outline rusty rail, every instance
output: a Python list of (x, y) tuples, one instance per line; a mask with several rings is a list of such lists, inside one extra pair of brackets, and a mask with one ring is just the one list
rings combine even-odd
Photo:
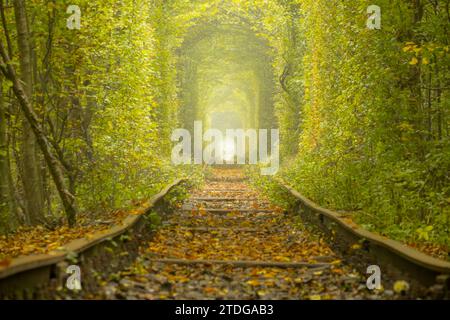
[(291, 187), (283, 179), (276, 179), (277, 183), (289, 192), (296, 200), (295, 211), (300, 214), (303, 221), (311, 224), (322, 231), (328, 239), (332, 247), (343, 254), (347, 260), (358, 267), (362, 272), (366, 272), (366, 268), (370, 265), (379, 265), (383, 273), (387, 275), (391, 282), (400, 279), (409, 281), (412, 285), (414, 291), (425, 296), (449, 297), (450, 275), (450, 262), (435, 258), (405, 245), (399, 242), (368, 231), (355, 224), (346, 221), (341, 214), (321, 207), (305, 197)]
[[(137, 255), (138, 243), (140, 239), (148, 237), (148, 230), (144, 229), (145, 222), (143, 218), (147, 212), (163, 206), (164, 199), (171, 190), (185, 181), (185, 179), (178, 179), (151, 198), (149, 206), (145, 209), (145, 213), (140, 215), (131, 214), (123, 220), (121, 224), (113, 226), (109, 230), (96, 233), (88, 239), (82, 238), (74, 240), (63, 247), (64, 249), (51, 251), (47, 254), (39, 254), (24, 256), (13, 259), (7, 267), (0, 267), (0, 298), (17, 298), (21, 299), (42, 298), (50, 298), (54, 296), (54, 291), (63, 289), (64, 279), (68, 276), (65, 272), (65, 268), (68, 264), (68, 255), (77, 256), (78, 264), (82, 266), (84, 279), (92, 280), (94, 271), (100, 272), (117, 271), (127, 263), (131, 262)], [(130, 238), (134, 236), (137, 241), (123, 240), (117, 240), (120, 236), (129, 233)], [(96, 285), (91, 281), (87, 281), (91, 290)]]

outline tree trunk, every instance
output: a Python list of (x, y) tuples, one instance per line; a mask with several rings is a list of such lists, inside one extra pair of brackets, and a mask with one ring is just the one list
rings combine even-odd
[(36, 138), (38, 144), (44, 156), (45, 161), (48, 167), (53, 179), (64, 207), (69, 226), (74, 226), (76, 223), (76, 210), (74, 204), (74, 197), (68, 191), (60, 165), (57, 159), (53, 153), (48, 140), (39, 121), (37, 116), (33, 110), (31, 103), (21, 82), (20, 82), (12, 65), (9, 57), (1, 41), (0, 42), (0, 54), (2, 57), (4, 64), (1, 69), (4, 74), (13, 84), (13, 90), (19, 102), (20, 107)]
[[(44, 206), (44, 201), (41, 174), (39, 167), (40, 162), (37, 152), (36, 140), (32, 133), (32, 129), (29, 122), (24, 120), (23, 125), (21, 153), (21, 160), (22, 180), (24, 191), (27, 215), (30, 223), (34, 225), (43, 222), (44, 218), (43, 214)], [(19, 51), (20, 65), (20, 79), (23, 85), (24, 92), (28, 100), (32, 109), (33, 83), (33, 73), (32, 54), (25, 2), (24, 0), (15, 0), (14, 5), (17, 30), (17, 38)]]
[(8, 176), (9, 178), (8, 144), (7, 139), (7, 130), (6, 113), (3, 95), (2, 85), (3, 77), (0, 73), (0, 231), (6, 231), (10, 228), (12, 213), (10, 210), (10, 202), (9, 196), (10, 194)]

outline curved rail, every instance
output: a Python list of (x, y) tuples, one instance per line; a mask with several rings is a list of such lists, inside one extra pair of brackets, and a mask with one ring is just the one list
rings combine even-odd
[[(95, 265), (95, 257), (105, 255), (98, 253), (104, 249), (99, 247), (112, 241), (125, 233), (133, 231), (134, 228), (142, 229), (143, 216), (151, 210), (160, 205), (171, 190), (185, 181), (185, 179), (178, 179), (151, 198), (149, 206), (145, 209), (144, 214), (136, 215), (131, 214), (123, 220), (121, 224), (113, 226), (109, 230), (95, 233), (91, 238), (81, 238), (74, 240), (66, 245), (60, 250), (56, 250), (52, 251), (47, 254), (39, 254), (24, 256), (13, 259), (7, 267), (0, 267), (0, 297), (15, 297), (22, 298), (41, 297), (40, 293), (36, 296), (35, 289), (39, 290), (48, 285), (54, 288), (62, 286), (65, 270), (58, 270), (58, 264), (67, 260), (69, 254), (74, 254), (83, 260), (83, 254), (88, 253), (90, 259), (84, 259), (90, 266)], [(130, 246), (130, 244), (118, 247), (128, 254), (138, 248), (136, 244)], [(42, 296), (51, 295), (50, 291)], [(54, 284), (50, 284), (51, 280), (56, 280)], [(97, 270), (102, 267), (97, 265)]]
[(443, 292), (448, 296), (450, 273), (450, 262), (435, 258), (405, 245), (399, 242), (363, 229), (357, 225), (346, 221), (342, 215), (336, 212), (321, 207), (302, 195), (296, 190), (291, 187), (282, 179), (276, 179), (277, 183), (287, 190), (297, 201), (296, 207), (303, 220), (311, 223), (320, 229), (329, 237), (339, 250), (344, 252), (348, 255), (353, 256), (352, 262), (365, 268), (370, 264), (378, 264), (385, 267), (390, 270), (392, 275), (396, 278), (407, 279), (420, 285), (424, 289), (437, 284)]

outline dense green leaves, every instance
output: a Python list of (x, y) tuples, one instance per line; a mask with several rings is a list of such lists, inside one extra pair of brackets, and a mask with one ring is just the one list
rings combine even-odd
[[(294, 22), (291, 30), (303, 30), (300, 36), (303, 40), (298, 46), (288, 41), (288, 49), (302, 54), (303, 63), (294, 62), (297, 73), (289, 76), (304, 90), (289, 93), (300, 101), (299, 115), (300, 121), (299, 150), (295, 161), (290, 162), (285, 175), (300, 190), (323, 205), (337, 209), (361, 212), (354, 217), (366, 225), (386, 234), (409, 241), (430, 240), (449, 245), (449, 190), (450, 148), (448, 132), (448, 122), (450, 98), (448, 89), (449, 59), (448, 14), (445, 1), (424, 2), (382, 1), (376, 2), (382, 9), (382, 30), (370, 30), (365, 27), (366, 17), (365, 12), (370, 1), (306, 1), (290, 1), (299, 5), (301, 18)], [(424, 237), (416, 233), (429, 225), (436, 227)], [(282, 120), (281, 125), (288, 127), (296, 124), (294, 120)], [(282, 107), (289, 104), (284, 103), (281, 108), (283, 115), (290, 114)]]
[[(70, 1), (35, 0), (27, 2), (34, 55), (35, 90), (33, 102), (81, 209), (121, 206), (131, 199), (145, 197), (156, 190), (175, 171), (169, 163), (171, 130), (179, 125), (189, 129), (195, 120), (204, 120), (208, 127), (214, 122), (212, 114), (227, 111), (237, 114), (243, 127), (280, 128), (284, 175), (300, 191), (325, 206), (356, 213), (354, 217), (366, 226), (409, 241), (432, 241), (447, 245), (450, 228), (449, 197), (450, 148), (448, 124), (450, 99), (449, 60), (448, 0), (424, 1), (376, 1), (382, 12), (381, 31), (366, 28), (368, 0), (340, 1), (318, 0), (212, 0), (190, 1), (186, 0), (78, 1), (82, 14), (81, 30), (68, 30), (66, 26), (66, 9)], [(2, 149), (11, 164), (9, 182), (13, 196), (14, 220), (22, 220), (19, 157), (14, 151), (22, 144), (16, 139), (23, 125), (7, 84), (3, 80), (1, 114), (7, 110), (8, 147)], [(57, 214), (60, 209), (46, 169), (42, 173), (48, 215)], [(13, 9), (4, 9), (6, 23), (1, 37), (4, 42), (17, 36)], [(10, 41), (15, 67), (20, 53), (15, 43)]]

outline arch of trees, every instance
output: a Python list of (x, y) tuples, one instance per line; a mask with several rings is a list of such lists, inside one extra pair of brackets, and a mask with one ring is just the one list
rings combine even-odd
[(180, 119), (183, 127), (190, 128), (195, 120), (203, 120), (208, 124), (211, 120), (211, 114), (215, 112), (233, 112), (239, 115), (243, 127), (254, 128), (269, 128), (275, 123), (272, 96), (274, 79), (269, 46), (262, 39), (258, 39), (254, 32), (242, 26), (221, 24), (213, 26), (197, 26), (188, 33), (179, 52), (180, 104), (181, 102)]
[[(449, 139), (449, 0), (380, 0), (376, 2), (382, 9), (381, 31), (366, 28), (368, 1), (290, 0), (165, 0), (77, 1), (82, 13), (81, 30), (68, 30), (66, 25), (68, 0), (0, 0), (2, 51), (0, 85), (0, 230), (7, 232), (22, 224), (48, 224), (68, 211), (65, 200), (79, 212), (125, 206), (130, 199), (147, 197), (180, 170), (170, 164), (170, 134), (175, 127), (191, 127), (194, 120), (210, 121), (214, 113), (226, 111), (237, 114), (244, 127), (280, 128), (283, 166), (280, 174), (308, 197), (328, 207), (355, 212), (355, 219), (372, 228), (398, 238), (409, 239), (417, 237), (417, 228), (433, 226), (433, 241), (448, 245), (450, 226), (449, 199), (450, 146)], [(39, 144), (24, 108), (26, 97), (45, 142)], [(14, 78), (8, 68), (13, 68), (23, 92), (13, 87)]]

